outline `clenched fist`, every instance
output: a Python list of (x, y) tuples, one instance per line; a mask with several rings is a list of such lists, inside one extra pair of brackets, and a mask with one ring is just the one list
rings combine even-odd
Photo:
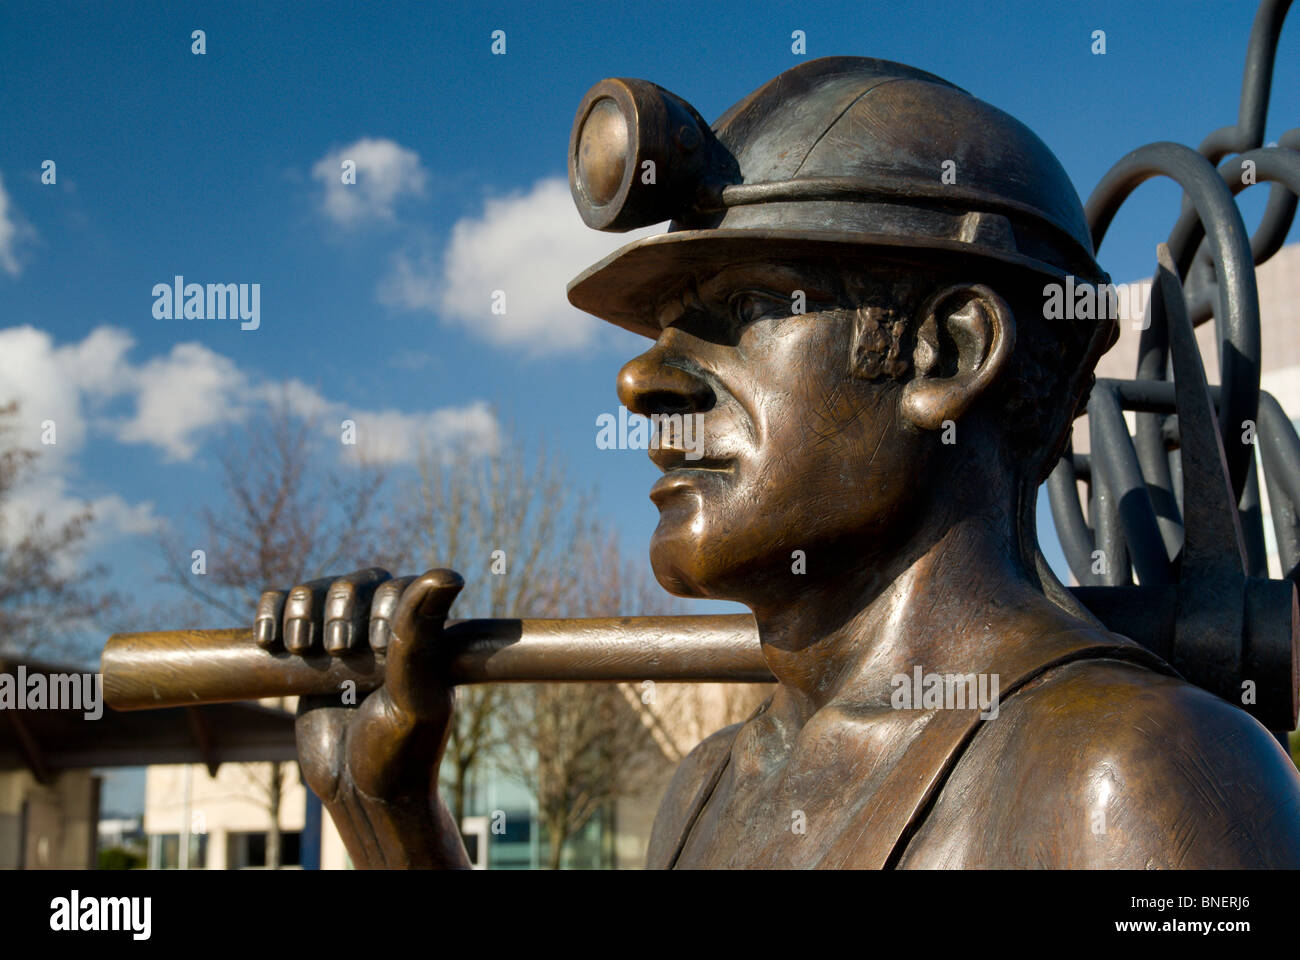
[(445, 681), (446, 650), (440, 645), (449, 608), (465, 582), (452, 570), (434, 569), (418, 577), (391, 578), (383, 569), (371, 568), (344, 576), (303, 583), (287, 591), (267, 590), (259, 600), (253, 636), (264, 649), (283, 648), (296, 656), (316, 654), (322, 649), (336, 657), (368, 649), (385, 660), (385, 681), (358, 705), (344, 705), (343, 694), (301, 698), (296, 725), (297, 744), (304, 780), (328, 808), (356, 866), (366, 868), (454, 868), (470, 866), (457, 826), (438, 794), (437, 777), (452, 718), (453, 690)]

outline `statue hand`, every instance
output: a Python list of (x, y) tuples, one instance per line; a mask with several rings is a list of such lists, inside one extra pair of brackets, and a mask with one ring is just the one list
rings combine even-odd
[[(385, 571), (372, 568), (343, 577), (300, 585), (287, 593), (267, 591), (259, 603), (255, 636), (265, 645), (283, 636), (286, 648), (299, 655), (316, 652), (318, 639), (332, 656), (369, 650), (385, 659), (385, 683), (357, 705), (346, 705), (343, 694), (301, 699), (295, 727), (304, 782), (324, 801), (358, 867), (468, 866), (459, 831), (437, 793), (437, 773), (451, 725), (453, 689), (441, 679), (444, 659), (438, 644), (450, 605), (463, 587), (463, 579), (451, 570), (435, 569), (421, 576), (391, 579)], [(278, 631), (265, 625), (283, 622)]]

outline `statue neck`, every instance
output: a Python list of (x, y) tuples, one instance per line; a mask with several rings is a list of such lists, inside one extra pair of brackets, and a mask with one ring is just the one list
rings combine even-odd
[(1038, 610), (1049, 604), (1022, 559), (1018, 510), (968, 516), (937, 533), (913, 538), (911, 550), (897, 551), (886, 565), (865, 564), (840, 576), (807, 585), (797, 596), (753, 606), (766, 661), (796, 711), (809, 715), (832, 701), (863, 707), (889, 707), (891, 678), (920, 666), (925, 672), (966, 673), (976, 664), (988, 662), (1002, 637), (997, 625), (1020, 611)]

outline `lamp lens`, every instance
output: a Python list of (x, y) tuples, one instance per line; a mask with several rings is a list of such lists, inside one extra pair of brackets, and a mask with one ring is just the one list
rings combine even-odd
[(597, 205), (606, 205), (615, 197), (623, 181), (628, 160), (630, 135), (626, 117), (613, 99), (607, 97), (599, 100), (593, 105), (583, 125), (578, 148), (578, 174), (589, 198)]

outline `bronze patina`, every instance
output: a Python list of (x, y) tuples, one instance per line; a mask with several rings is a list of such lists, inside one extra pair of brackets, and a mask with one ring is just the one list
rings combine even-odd
[[(1249, 655), (1213, 665), (1222, 690), (1188, 682), (1200, 662), (1179, 646), (1191, 602), (1174, 578), (1068, 591), (1045, 564), (1035, 536), (1036, 489), (1069, 453), (1070, 426), (1087, 405), (1096, 361), (1117, 335), (1110, 312), (1069, 320), (1045, 316), (1044, 287), (1056, 283), (1105, 284), (1088, 218), (1060, 164), (1034, 134), (1013, 118), (931, 74), (885, 61), (841, 56), (804, 63), (762, 86), (709, 127), (685, 101), (644, 80), (603, 80), (580, 105), (570, 148), (570, 186), (588, 225), (620, 231), (672, 218), (670, 231), (626, 246), (570, 283), (573, 304), (652, 340), (618, 375), (618, 396), (631, 411), (658, 418), (699, 416), (705, 448), (694, 460), (669, 428), (650, 457), (664, 473), (649, 494), (661, 514), (650, 548), (656, 578), (673, 594), (743, 602), (754, 618), (596, 621), (447, 621), (462, 580), (447, 569), (395, 580), (377, 569), (264, 594), (252, 633), (117, 637), (104, 658), (109, 700), (117, 705), (306, 692), (297, 723), (303, 776), (328, 807), (358, 867), (467, 867), (468, 859), (436, 784), (456, 683), (501, 679), (638, 679), (654, 668), (683, 679), (777, 679), (776, 691), (749, 720), (711, 735), (680, 766), (662, 803), (647, 853), (649, 867), (1300, 867), (1300, 777), (1268, 729), (1229, 699), (1232, 683), (1256, 675), (1266, 723), (1289, 730), (1295, 720), (1295, 597), (1289, 581), (1245, 578), (1225, 596), (1247, 611), (1220, 632)], [(1187, 367), (1190, 330), (1177, 280), (1186, 270), (1161, 251), (1181, 420), (1214, 431), (1214, 398)], [(1235, 515), (1234, 470), (1221, 445), (1185, 439)], [(345, 677), (372, 691), (356, 709), (327, 694)], [(981, 702), (949, 702), (966, 677)]]

